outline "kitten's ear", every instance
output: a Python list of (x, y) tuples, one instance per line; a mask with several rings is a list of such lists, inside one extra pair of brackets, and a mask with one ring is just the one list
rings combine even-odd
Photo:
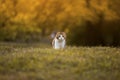
[(60, 32), (57, 32), (57, 34), (60, 34)]
[(59, 32), (57, 32), (56, 35), (56, 37), (61, 33)]
[(63, 36), (66, 38), (66, 33), (64, 32), (62, 32)]

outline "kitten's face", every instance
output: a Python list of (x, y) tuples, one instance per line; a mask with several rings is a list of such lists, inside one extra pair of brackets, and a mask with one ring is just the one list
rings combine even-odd
[(59, 32), (56, 34), (56, 38), (61, 41), (64, 40), (65, 40), (66, 36), (67, 35), (63, 32)]

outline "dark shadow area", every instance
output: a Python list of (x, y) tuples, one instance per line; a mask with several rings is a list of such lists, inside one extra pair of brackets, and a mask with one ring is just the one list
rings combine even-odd
[[(119, 19), (118, 21), (104, 21), (101, 25), (101, 23), (94, 24), (90, 23), (92, 22), (86, 21), (86, 26), (83, 26), (82, 26), (82, 29), (81, 28), (81, 26), (78, 26), (74, 28), (72, 28), (71, 33), (73, 30), (73, 34), (71, 34), (68, 36), (70, 39), (70, 41), (68, 40), (72, 46), (73, 45), (80, 46), (78, 45), (85, 46), (113, 46), (115, 47), (120, 46), (120, 25), (119, 21), (120, 23)], [(83, 28), (84, 27), (84, 29), (85, 30), (81, 31), (83, 29)]]

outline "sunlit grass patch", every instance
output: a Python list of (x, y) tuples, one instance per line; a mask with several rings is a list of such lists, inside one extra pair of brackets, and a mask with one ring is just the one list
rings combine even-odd
[(13, 44), (9, 45), (8, 44), (6, 45), (0, 46), (0, 80), (24, 80), (22, 79), (29, 80), (81, 80), (119, 80), (120, 78), (120, 50), (119, 48), (103, 47), (69, 47), (69, 45), (66, 49), (62, 50), (56, 50), (52, 49), (48, 44), (48, 47), (37, 46), (33, 45), (34, 46), (30, 45), (27, 46), (27, 43), (25, 46), (21, 45), (22, 46), (16, 44), (12, 45)]

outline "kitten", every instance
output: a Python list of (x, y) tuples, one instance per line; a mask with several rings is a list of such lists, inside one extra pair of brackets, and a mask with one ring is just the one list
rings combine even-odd
[(63, 32), (57, 32), (52, 42), (52, 45), (54, 49), (64, 49), (66, 44), (66, 34)]

